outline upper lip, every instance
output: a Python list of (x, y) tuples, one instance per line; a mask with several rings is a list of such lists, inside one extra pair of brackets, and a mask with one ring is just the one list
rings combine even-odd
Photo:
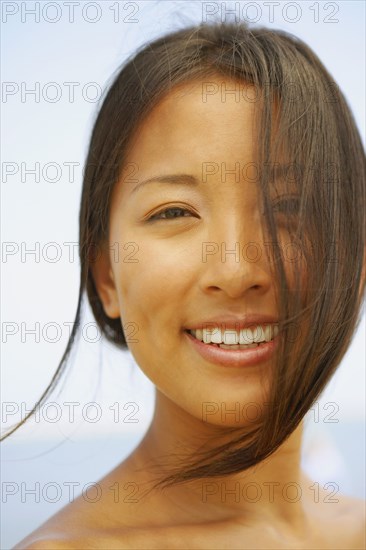
[(231, 316), (217, 316), (193, 323), (185, 329), (192, 330), (214, 328), (219, 328), (223, 330), (229, 329), (234, 330), (241, 330), (255, 325), (272, 324), (279, 322), (274, 316), (263, 314), (250, 314), (243, 317)]

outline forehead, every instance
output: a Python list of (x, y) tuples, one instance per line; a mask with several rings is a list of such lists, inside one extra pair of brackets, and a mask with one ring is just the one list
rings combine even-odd
[[(257, 162), (258, 127), (261, 107), (254, 86), (242, 81), (233, 80), (219, 76), (196, 79), (174, 87), (165, 94), (137, 128), (127, 149), (124, 168), (121, 175), (123, 192), (130, 192), (137, 186), (134, 184), (156, 176), (162, 177), (174, 174), (193, 174), (197, 180), (207, 181), (204, 176), (207, 172), (210, 183), (224, 179), (230, 182), (238, 176), (222, 175), (239, 168), (240, 180), (246, 180), (253, 184), (261, 169)], [(287, 182), (286, 187), (294, 188), (293, 171), (288, 179), (284, 167), (285, 157), (281, 154), (280, 162), (275, 162), (271, 168), (270, 185), (277, 188)], [(131, 166), (135, 167), (133, 171), (133, 184), (127, 180), (131, 174)], [(274, 112), (278, 111), (274, 104)], [(215, 175), (209, 174), (211, 169)]]
[(142, 161), (145, 154), (156, 157), (163, 155), (175, 160), (184, 153), (186, 161), (190, 159), (197, 162), (205, 162), (208, 155), (218, 160), (222, 157), (233, 157), (242, 158), (251, 154), (256, 137), (256, 126), (255, 122), (256, 106), (251, 97), (249, 84), (217, 76), (198, 79), (176, 86), (163, 97), (139, 126), (128, 148), (129, 161)]

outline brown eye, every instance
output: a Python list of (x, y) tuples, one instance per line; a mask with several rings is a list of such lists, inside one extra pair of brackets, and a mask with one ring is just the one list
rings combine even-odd
[[(148, 218), (148, 221), (164, 220), (171, 220), (184, 217), (190, 216), (194, 215), (188, 210), (183, 208), (177, 207), (171, 207), (160, 211), (154, 214)], [(183, 215), (179, 214), (183, 213)]]
[(278, 212), (283, 214), (294, 215), (298, 214), (299, 210), (300, 202), (300, 198), (295, 196), (287, 196), (285, 197), (279, 197), (273, 201), (272, 206), (274, 212)]

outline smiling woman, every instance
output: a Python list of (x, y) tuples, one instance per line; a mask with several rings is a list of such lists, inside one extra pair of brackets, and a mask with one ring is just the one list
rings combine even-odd
[[(85, 290), (97, 321), (106, 338), (131, 352), (136, 362), (157, 388), (155, 412), (149, 431), (132, 454), (100, 482), (102, 488), (131, 479), (146, 490), (137, 502), (115, 503), (109, 490), (93, 505), (77, 498), (16, 548), (363, 548), (363, 505), (355, 499), (340, 497), (331, 510), (314, 498), (313, 483), (300, 468), (302, 420), (340, 364), (358, 324), (365, 285), (365, 239), (363, 217), (365, 202), (365, 158), (359, 134), (345, 99), (315, 54), (301, 41), (283, 32), (249, 28), (243, 24), (205, 24), (169, 34), (139, 50), (121, 69), (107, 93), (93, 129), (85, 173), (80, 214), (80, 246), (81, 276), (77, 322), (58, 370), (38, 404), (43, 402), (57, 383), (76, 337)], [(137, 261), (117, 261), (111, 250), (111, 243), (138, 243)], [(127, 342), (125, 329), (132, 324), (138, 329), (137, 338)], [(234, 413), (238, 402), (242, 412), (254, 407), (256, 415)]]

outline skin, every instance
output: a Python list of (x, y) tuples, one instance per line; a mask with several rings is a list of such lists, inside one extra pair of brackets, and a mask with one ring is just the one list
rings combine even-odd
[[(254, 367), (226, 368), (207, 362), (196, 353), (186, 339), (183, 329), (196, 321), (226, 313), (241, 315), (252, 313), (276, 315), (275, 288), (266, 254), (257, 262), (236, 261), (229, 253), (223, 263), (219, 254), (209, 256), (207, 262), (202, 261), (202, 242), (226, 243), (227, 250), (233, 249), (235, 243), (264, 242), (260, 221), (261, 214), (255, 184), (242, 176), (239, 183), (229, 173), (225, 182), (221, 171), (202, 182), (202, 162), (225, 163), (229, 170), (239, 161), (243, 165), (254, 160), (255, 124), (254, 105), (243, 98), (237, 103), (230, 95), (224, 103), (219, 94), (202, 103), (200, 82), (192, 82), (172, 90), (154, 109), (139, 129), (130, 145), (127, 162), (138, 166), (138, 182), (154, 176), (173, 174), (191, 174), (200, 181), (198, 186), (151, 183), (133, 192), (137, 184), (124, 173), (112, 196), (109, 242), (138, 243), (138, 263), (117, 261), (106, 251), (94, 265), (93, 274), (106, 314), (114, 318), (121, 316), (123, 324), (134, 323), (138, 327), (137, 342), (129, 342), (129, 348), (139, 366), (156, 386), (156, 408), (150, 428), (138, 448), (114, 470), (99, 482), (102, 488), (102, 499), (91, 505), (78, 497), (15, 548), (284, 548), (364, 548), (363, 527), (364, 504), (361, 500), (325, 493), (319, 485), (319, 499), (314, 498), (314, 482), (301, 471), (302, 424), (298, 427), (284, 444), (267, 460), (243, 473), (212, 479), (203, 479), (151, 493), (144, 499), (139, 500), (161, 469), (161, 458), (177, 452), (193, 452), (208, 437), (214, 446), (226, 440), (228, 427), (247, 427), (251, 422), (244, 415), (238, 423), (233, 415), (212, 415), (202, 422), (202, 402), (225, 403), (228, 410), (234, 408), (236, 402), (264, 404), (268, 390), (270, 360)], [(192, 214), (181, 212), (178, 219), (147, 222), (148, 217), (168, 207), (188, 209)], [(282, 490), (287, 483), (297, 484), (303, 495), (295, 502), (290, 502), (295, 493), (288, 490), (289, 498), (284, 498)], [(138, 502), (128, 503), (123, 487), (127, 481), (135, 484)], [(245, 498), (242, 492), (249, 482), (262, 490), (262, 497), (253, 504), (254, 492)], [(110, 488), (116, 482), (121, 489), (117, 504)], [(224, 491), (240, 487), (239, 499)], [(223, 78), (211, 78), (220, 85)], [(276, 483), (271, 494), (269, 484)]]

